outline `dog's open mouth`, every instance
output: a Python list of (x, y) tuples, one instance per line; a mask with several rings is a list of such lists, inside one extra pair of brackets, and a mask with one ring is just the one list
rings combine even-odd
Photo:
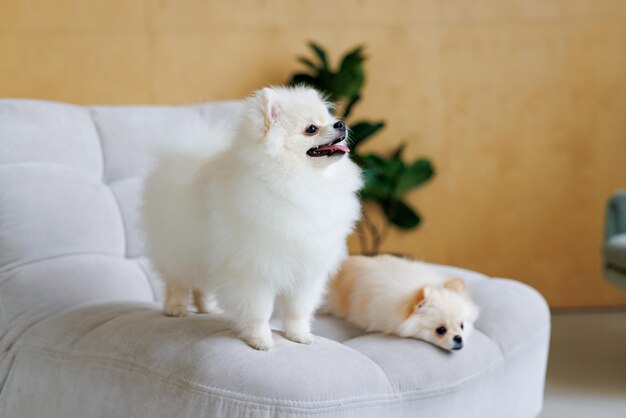
[(341, 137), (337, 138), (330, 143), (324, 144), (311, 148), (307, 151), (307, 155), (311, 157), (332, 156), (339, 155), (343, 155), (350, 152), (349, 148), (343, 145), (338, 144), (345, 139), (345, 135)]

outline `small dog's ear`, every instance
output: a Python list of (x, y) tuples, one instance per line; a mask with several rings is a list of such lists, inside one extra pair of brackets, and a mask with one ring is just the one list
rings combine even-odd
[(415, 305), (419, 308), (421, 308), (430, 294), (433, 290), (430, 286), (426, 285), (416, 292), (415, 297)]
[(412, 315), (412, 314), (423, 306), (426, 300), (431, 293), (433, 289), (427, 285), (415, 292), (414, 296), (410, 301), (406, 309), (405, 313), (405, 317), (407, 318)]
[(268, 88), (263, 88), (260, 93), (261, 105), (262, 103), (266, 130), (267, 129), (268, 131), (276, 120), (280, 112), (280, 107), (278, 101), (278, 95), (274, 89)]
[(465, 284), (462, 279), (457, 278), (453, 278), (444, 283), (444, 287), (449, 290), (457, 292), (461, 292), (465, 290)]

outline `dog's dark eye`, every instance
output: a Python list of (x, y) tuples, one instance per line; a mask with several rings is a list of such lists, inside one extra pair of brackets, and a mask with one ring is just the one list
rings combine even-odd
[(306, 128), (305, 132), (310, 135), (313, 135), (317, 133), (319, 129), (316, 125), (311, 124)]
[(461, 330), (465, 329), (464, 328), (464, 324), (462, 322), (460, 326)]
[(440, 327), (436, 329), (437, 334), (441, 335), (442, 336), (446, 334), (447, 330), (445, 327)]

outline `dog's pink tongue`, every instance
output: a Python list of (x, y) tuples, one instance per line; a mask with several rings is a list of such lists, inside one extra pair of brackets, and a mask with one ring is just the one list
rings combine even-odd
[(325, 150), (332, 151), (341, 151), (346, 153), (350, 152), (349, 148), (343, 145), (335, 144), (331, 145), (324, 146), (317, 148), (317, 151)]

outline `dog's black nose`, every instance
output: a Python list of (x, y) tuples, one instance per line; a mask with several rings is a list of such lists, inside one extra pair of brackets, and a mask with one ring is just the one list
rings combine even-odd
[(456, 335), (453, 337), (453, 341), (457, 344), (462, 344), (463, 342), (463, 340), (461, 336), (460, 335)]
[(336, 129), (343, 131), (347, 130), (346, 129), (345, 123), (342, 121), (338, 121), (332, 126)]

